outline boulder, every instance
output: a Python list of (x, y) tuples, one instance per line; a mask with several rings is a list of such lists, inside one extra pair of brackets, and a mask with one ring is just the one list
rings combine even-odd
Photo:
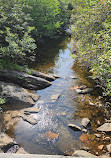
[(75, 131), (81, 131), (81, 128), (78, 126), (74, 124), (68, 124), (69, 127)]
[(55, 79), (56, 78), (50, 75), (46, 74), (45, 74), (41, 72), (36, 71), (28, 69), (26, 70), (30, 72), (31, 70), (31, 75), (42, 78), (48, 81), (54, 81)]
[(97, 131), (106, 132), (111, 132), (111, 123), (106, 123), (101, 126), (97, 128)]
[(109, 153), (111, 153), (111, 144), (110, 144), (106, 146)]
[(42, 78), (33, 76), (23, 72), (19, 72), (14, 70), (2, 69), (0, 71), (0, 80), (3, 81), (10, 83), (13, 83), (18, 85), (27, 89), (35, 90), (39, 90), (47, 87), (51, 85), (51, 82), (48, 81)]
[(0, 82), (0, 91), (2, 98), (6, 98), (5, 99), (6, 104), (10, 105), (12, 107), (17, 108), (21, 107), (23, 108), (29, 106), (27, 107), (32, 106), (33, 106), (39, 98), (40, 97), (35, 94), (27, 92), (25, 89), (10, 83)]
[(60, 96), (60, 94), (55, 94), (51, 96), (51, 98), (52, 102), (58, 101), (57, 100)]
[(91, 88), (81, 89), (77, 88), (79, 89), (76, 89), (76, 92), (79, 94), (87, 94), (92, 92), (94, 90)]
[(24, 109), (24, 114), (30, 114), (37, 113), (41, 110), (35, 107), (30, 107), (32, 108), (28, 108)]
[(32, 125), (33, 125), (37, 124), (37, 120), (32, 116), (31, 115), (27, 116), (25, 115), (23, 115), (21, 116), (23, 120), (31, 124)]
[(7, 146), (5, 145), (10, 144), (14, 142), (14, 140), (7, 135), (8, 134), (2, 133), (0, 135), (0, 147)]
[(73, 154), (72, 156), (82, 157), (91, 158), (96, 158), (98, 157), (86, 151), (82, 150), (76, 150)]
[(90, 123), (90, 120), (87, 118), (83, 118), (81, 122), (81, 123), (83, 127), (87, 127)]

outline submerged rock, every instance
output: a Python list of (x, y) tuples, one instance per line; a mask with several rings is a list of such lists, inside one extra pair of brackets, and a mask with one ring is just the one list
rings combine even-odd
[(90, 123), (90, 120), (87, 118), (83, 118), (81, 122), (81, 123), (83, 127), (87, 127)]
[(101, 126), (97, 128), (98, 131), (105, 132), (111, 132), (111, 123), (106, 123)]
[(30, 116), (23, 115), (25, 116), (21, 116), (23, 120), (31, 124), (32, 125), (33, 125), (37, 124), (37, 120), (32, 116), (28, 115)]
[(51, 98), (52, 102), (58, 101), (57, 100), (60, 96), (60, 94), (55, 94), (51, 96)]
[(81, 128), (78, 126), (74, 124), (68, 124), (69, 127), (75, 131), (81, 131)]

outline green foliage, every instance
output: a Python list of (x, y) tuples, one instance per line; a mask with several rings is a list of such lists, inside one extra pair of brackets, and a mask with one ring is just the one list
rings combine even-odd
[(80, 58), (90, 66), (91, 70), (91, 72), (95, 75), (93, 76), (98, 76), (101, 81), (103, 87), (104, 93), (104, 95), (108, 95), (111, 96), (111, 3), (110, 1), (102, 0), (95, 0), (97, 1), (92, 0), (88, 1), (89, 0), (83, 0), (85, 1), (77, 0), (79, 1), (74, 1), (76, 6), (76, 11), (74, 11), (74, 15), (72, 17), (72, 22), (74, 23), (74, 27), (72, 28), (73, 36), (77, 42), (77, 43), (79, 50), (78, 58)]
[(25, 14), (23, 11), (23, 8), (24, 6), (18, 2), (17, 2), (13, 0), (7, 1), (9, 0), (5, 0), (5, 3), (4, 1), (0, 1), (0, 39), (0, 57), (10, 59), (14, 59), (15, 63), (16, 63), (21, 60), (22, 61), (24, 60), (26, 53), (28, 53), (33, 52), (33, 51), (36, 47), (35, 42), (33, 38), (32, 39), (30, 35), (31, 31), (35, 28), (29, 26), (29, 22), (32, 21), (29, 14)]
[[(5, 99), (1, 98), (0, 99), (0, 105), (4, 104), (5, 103)], [(0, 110), (1, 112), (1, 107)]]
[(34, 39), (41, 40), (45, 37), (53, 37), (54, 39), (54, 35), (59, 32), (60, 32), (62, 26), (65, 26), (63, 25), (67, 23), (65, 22), (69, 20), (69, 11), (64, 7), (65, 5), (64, 3), (58, 0), (33, 0), (29, 1), (21, 0), (23, 4), (30, 6), (27, 8), (29, 9), (25, 9), (25, 12), (30, 14), (33, 20), (33, 22), (32, 24), (35, 28), (33, 32), (33, 35)]

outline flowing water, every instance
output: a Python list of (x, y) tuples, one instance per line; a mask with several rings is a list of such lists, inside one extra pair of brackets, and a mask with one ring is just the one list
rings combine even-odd
[[(50, 42), (46, 47), (38, 49), (36, 63), (33, 64), (34, 69), (49, 73), (56, 74), (61, 77), (53, 81), (51, 86), (42, 90), (38, 90), (36, 93), (41, 96), (39, 100), (35, 106), (42, 110), (38, 113), (32, 116), (39, 122), (33, 126), (23, 120), (19, 120), (16, 124), (12, 124), (7, 130), (7, 134), (14, 138), (16, 142), (28, 152), (35, 154), (54, 154), (71, 155), (75, 149), (80, 149), (85, 146), (92, 148), (91, 152), (94, 153), (97, 148), (99, 144), (93, 135), (96, 131), (98, 121), (103, 122), (104, 120), (104, 112), (103, 108), (89, 105), (89, 101), (94, 103), (98, 101), (98, 96), (88, 94), (86, 95), (81, 95), (77, 94), (75, 90), (77, 86), (84, 85), (88, 87), (93, 87), (93, 82), (87, 79), (88, 73), (83, 69), (76, 64), (71, 52), (73, 48), (73, 42), (70, 38), (66, 37), (67, 38), (60, 40), (62, 41)], [(81, 126), (81, 119), (85, 117), (89, 118), (91, 121), (91, 127), (89, 128), (88, 141), (86, 137), (86, 139), (80, 140), (82, 132), (74, 131), (68, 127), (68, 124), (71, 123)], [(56, 102), (52, 102), (51, 96), (55, 94), (59, 94), (60, 96)], [(74, 76), (75, 78), (74, 80), (69, 76)], [(75, 87), (74, 90), (70, 88)], [(85, 137), (85, 135), (82, 136)]]

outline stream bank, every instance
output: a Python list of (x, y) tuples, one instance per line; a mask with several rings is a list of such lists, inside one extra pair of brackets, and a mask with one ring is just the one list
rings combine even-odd
[[(102, 125), (110, 119), (110, 114), (108, 114), (109, 109), (104, 107), (104, 103), (100, 99), (101, 97), (99, 93), (95, 94), (93, 88), (95, 83), (90, 78), (88, 81), (88, 72), (84, 69), (78, 65), (74, 65), (74, 59), (72, 58), (71, 47), (72, 42), (70, 38), (66, 38), (56, 43), (50, 43), (47, 48), (38, 49), (38, 55), (36, 61), (32, 67), (37, 70), (51, 74), (56, 74), (61, 77), (52, 82), (52, 85), (42, 90), (37, 90), (36, 95), (41, 96), (33, 107), (41, 110), (38, 112), (31, 113), (31, 115), (37, 123), (36, 124), (32, 124), (27, 121), (25, 116), (25, 118), (21, 117), (21, 113), (24, 113), (24, 111), (12, 109), (6, 110), (3, 115), (2, 131), (5, 131), (5, 133), (16, 141), (19, 146), (23, 148), (26, 152), (34, 154), (45, 154), (72, 155), (75, 150), (83, 149), (97, 155), (109, 155), (107, 145), (111, 144), (110, 140), (110, 133), (98, 131), (97, 128)], [(84, 117), (90, 120), (90, 126), (83, 127), (81, 122)], [(82, 130), (77, 131), (74, 130), (67, 125), (72, 124), (77, 126)], [(18, 115), (18, 112), (20, 117), (14, 117)], [(25, 108), (25, 112), (27, 111)]]

